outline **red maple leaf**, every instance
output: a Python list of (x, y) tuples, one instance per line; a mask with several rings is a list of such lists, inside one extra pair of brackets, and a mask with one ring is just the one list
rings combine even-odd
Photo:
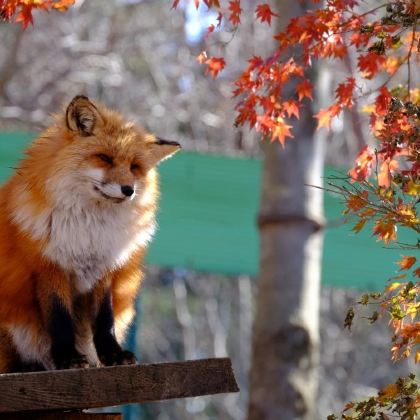
[(21, 10), (20, 11), (17, 15), (15, 20), (17, 21), (15, 22), (21, 22), (24, 29), (26, 29), (27, 28), (29, 24), (33, 24), (32, 9), (33, 8), (29, 5), (23, 5), (25, 6), (21, 6)]
[(250, 72), (254, 70), (258, 67), (262, 65), (264, 62), (261, 56), (257, 56), (253, 55), (248, 61), (249, 62), (249, 66), (247, 70), (248, 71)]
[(213, 24), (209, 25), (207, 28), (207, 32), (206, 36), (210, 35), (213, 31), (214, 33), (215, 27), (215, 25)]
[(272, 16), (278, 16), (278, 14), (274, 13), (271, 9), (269, 5), (270, 4), (264, 3), (262, 4), (257, 5), (255, 12), (257, 16), (261, 21), (262, 23), (267, 22), (271, 26), (271, 22)]
[(379, 89), (379, 94), (377, 97), (375, 101), (375, 110), (378, 116), (379, 115), (385, 115), (388, 111), (389, 107), (391, 103), (391, 95), (387, 87), (383, 86)]
[(358, 58), (358, 67), (364, 76), (364, 77), (368, 79), (372, 79), (376, 75), (383, 65), (386, 59), (383, 55), (380, 55), (375, 52), (371, 51), (364, 55), (360, 55)]
[(349, 77), (346, 82), (339, 84), (336, 90), (336, 97), (340, 105), (345, 106), (349, 108), (351, 108), (353, 104), (353, 93), (355, 86), (356, 82), (354, 77)]
[(206, 74), (209, 73), (215, 78), (217, 77), (219, 72), (224, 69), (225, 65), (226, 65), (225, 61), (223, 57), (210, 57), (206, 62), (207, 65)]
[(240, 24), (240, 17), (242, 10), (240, 6), (240, 0), (230, 0), (229, 3), (228, 9), (230, 12), (229, 18), (228, 18), (231, 23), (236, 26)]
[(216, 19), (218, 23), (217, 25), (218, 29), (221, 25), (223, 17), (222, 13), (219, 10), (218, 15)]

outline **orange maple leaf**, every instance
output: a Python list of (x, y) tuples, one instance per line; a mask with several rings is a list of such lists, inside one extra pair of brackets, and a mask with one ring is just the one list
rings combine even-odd
[(272, 16), (278, 16), (278, 14), (274, 13), (271, 9), (269, 5), (270, 4), (264, 3), (256, 6), (256, 8), (255, 12), (257, 16), (261, 21), (262, 23), (267, 22), (271, 26), (271, 22)]
[(62, 12), (66, 10), (75, 3), (75, 0), (0, 0), (0, 18), (7, 20), (11, 20), (16, 13), (15, 21), (22, 24), (23, 28), (27, 28), (28, 25), (33, 23), (33, 18), (32, 13), (34, 9), (36, 9), (48, 11), (54, 9)]
[(367, 221), (366, 219), (360, 219), (351, 230), (357, 233), (358, 233), (362, 230), (365, 225)]
[(368, 193), (367, 191), (363, 191), (362, 196), (354, 194), (350, 195), (346, 200), (346, 205), (351, 211), (356, 212), (362, 209), (366, 206), (368, 197)]
[(403, 258), (397, 263), (399, 266), (401, 271), (402, 270), (407, 270), (411, 268), (416, 262), (416, 257), (410, 256), (403, 256)]
[(52, 8), (61, 12), (63, 12), (65, 11), (75, 3), (75, 0), (58, 0), (52, 4)]
[(397, 57), (391, 56), (386, 58), (386, 60), (383, 64), (383, 70), (385, 70), (388, 74), (392, 75), (396, 73), (396, 72), (400, 67), (402, 63), (402, 60)]
[(397, 238), (397, 233), (396, 235), (397, 229), (395, 223), (391, 221), (379, 220), (377, 220), (373, 229), (373, 231), (376, 236), (377, 234), (378, 240), (383, 240), (387, 245), (391, 240), (395, 241)]
[(312, 93), (312, 84), (308, 81), (310, 80), (305, 79), (300, 83), (296, 86), (296, 91), (298, 94), (299, 101), (301, 101), (304, 97), (308, 97), (309, 99), (313, 100)]
[(326, 109), (321, 109), (315, 116), (318, 120), (318, 129), (325, 126), (325, 127), (329, 128), (331, 124), (331, 116), (328, 108)]
[(292, 100), (288, 101), (285, 101), (283, 104), (283, 108), (284, 110), (287, 114), (289, 118), (292, 116), (294, 116), (299, 119), (299, 106), (297, 102)]
[(226, 64), (224, 58), (222, 57), (210, 57), (206, 62), (207, 65), (206, 74), (209, 73), (215, 78), (217, 77), (219, 72), (223, 70)]
[(341, 111), (341, 107), (337, 104), (334, 104), (328, 108), (324, 109), (321, 109), (315, 116), (318, 120), (318, 126), (317, 128), (319, 129), (324, 126), (328, 128), (330, 128), (331, 124), (331, 120), (338, 115)]
[(388, 384), (383, 388), (379, 391), (378, 396), (379, 394), (378, 399), (381, 401), (386, 401), (395, 397), (399, 392), (399, 388), (394, 384)]
[(220, 8), (220, 4), (219, 0), (203, 0), (205, 5), (210, 9), (210, 8), (214, 7), (216, 8)]
[(362, 181), (367, 179), (370, 175), (372, 168), (373, 161), (374, 157), (374, 154), (367, 144), (359, 153), (356, 159), (354, 168), (349, 171), (349, 175), (353, 181)]
[(292, 126), (287, 124), (286, 123), (283, 118), (279, 117), (278, 117), (271, 130), (272, 135), (271, 136), (271, 142), (275, 141), (276, 139), (284, 146), (285, 142), (285, 138), (288, 137), (293, 138), (293, 136), (290, 132), (290, 128), (292, 128)]
[(386, 159), (381, 165), (378, 175), (378, 185), (381, 187), (389, 188), (391, 184), (392, 179), (392, 175), (398, 167), (398, 163), (399, 162), (394, 159)]

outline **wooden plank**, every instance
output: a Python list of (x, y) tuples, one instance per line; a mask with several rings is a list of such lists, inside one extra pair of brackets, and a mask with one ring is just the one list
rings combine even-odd
[(45, 413), (47, 412), (29, 413), (14, 413), (0, 414), (0, 420), (66, 420), (122, 420), (122, 414), (118, 413), (87, 413), (79, 411), (80, 412), (53, 412)]
[(14, 412), (49, 410), (65, 410), (113, 406), (129, 403), (137, 403), (239, 391), (233, 372), (230, 358), (215, 358), (180, 362), (83, 369), (77, 369), (43, 372), (7, 374), (0, 375), (0, 413)]

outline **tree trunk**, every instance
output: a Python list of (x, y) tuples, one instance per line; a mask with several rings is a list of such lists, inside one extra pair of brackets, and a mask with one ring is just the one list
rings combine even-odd
[[(253, 352), (250, 376), (250, 396), (248, 420), (265, 420), (314, 419), (318, 380), (317, 367), (319, 356), (319, 307), (322, 236), (320, 229), (323, 221), (323, 210), (322, 191), (305, 185), (320, 185), (323, 174), (324, 152), (323, 140), (317, 131), (313, 104), (307, 104), (293, 130), (294, 139), (286, 141), (284, 149), (277, 143), (263, 142), (264, 164), (259, 222), (260, 234), (260, 268), (259, 289), (253, 335)], [(302, 2), (282, 2), (284, 11), (279, 14), (286, 19), (303, 12), (305, 6)], [(310, 76), (312, 84), (316, 85), (317, 72), (315, 68)]]

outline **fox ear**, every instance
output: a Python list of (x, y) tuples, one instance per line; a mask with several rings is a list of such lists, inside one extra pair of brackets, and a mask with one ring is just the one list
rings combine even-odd
[(178, 142), (165, 140), (157, 138), (153, 142), (149, 143), (149, 148), (152, 156), (153, 164), (156, 165), (161, 161), (168, 158), (180, 150), (182, 146)]
[(89, 136), (93, 133), (99, 114), (97, 109), (95, 106), (86, 96), (79, 95), (74, 97), (68, 106), (66, 112), (66, 123), (69, 130), (78, 133), (83, 136)]

